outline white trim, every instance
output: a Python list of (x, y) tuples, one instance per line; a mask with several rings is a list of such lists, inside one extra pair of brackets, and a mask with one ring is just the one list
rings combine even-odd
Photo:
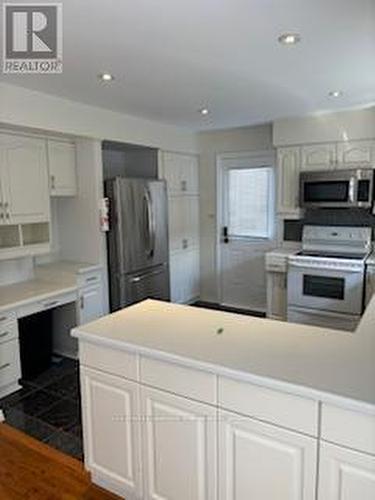
[[(219, 303), (223, 305), (223, 298), (221, 282), (221, 233), (220, 228), (223, 218), (224, 202), (222, 197), (223, 187), (223, 170), (227, 161), (236, 168), (246, 168), (273, 167), (274, 173), (274, 177), (276, 177), (276, 150), (262, 150), (260, 151), (238, 152), (221, 153), (216, 155), (216, 218), (215, 222), (216, 236), (216, 240), (215, 257), (216, 261), (215, 272), (215, 285), (217, 298)], [(274, 239), (277, 240), (276, 195), (275, 192), (274, 207), (274, 223), (275, 227), (274, 234)], [(277, 182), (274, 179), (274, 188)], [(260, 241), (260, 239), (254, 239), (254, 241)]]

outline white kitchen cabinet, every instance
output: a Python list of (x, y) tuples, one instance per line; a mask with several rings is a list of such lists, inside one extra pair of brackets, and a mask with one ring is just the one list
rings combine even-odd
[(181, 195), (199, 195), (198, 169), (198, 158), (193, 155), (186, 155), (178, 153), (164, 152), (162, 155), (161, 177), (167, 181), (168, 191), (168, 196)]
[(267, 318), (284, 321), (287, 319), (287, 276), (286, 272), (271, 272), (267, 271)]
[(278, 149), (277, 156), (277, 174), (278, 196), (277, 211), (279, 215), (288, 218), (299, 218), (301, 215), (301, 211), (299, 207), (299, 184), (300, 162), (300, 147), (288, 147)]
[(210, 406), (156, 390), (141, 387), (141, 393), (142, 413), (144, 422), (142, 432), (144, 476), (144, 500), (216, 500), (216, 409)]
[(375, 456), (340, 447), (332, 444), (322, 443), (320, 448), (319, 463), (319, 487), (318, 500), (374, 500), (375, 496)]
[(301, 170), (305, 171), (320, 170), (326, 170), (336, 167), (337, 155), (336, 143), (325, 143), (323, 144), (309, 145), (301, 147)]
[(73, 196), (77, 194), (76, 160), (76, 153), (75, 144), (71, 142), (67, 142), (52, 140), (47, 141), (50, 188), (50, 192), (51, 196)]
[(78, 325), (84, 324), (94, 320), (100, 317), (104, 314), (103, 303), (103, 296), (102, 283), (97, 284), (83, 287), (79, 289)]
[(219, 500), (244, 500), (255, 499), (263, 500), (267, 499), (288, 500), (315, 500), (315, 489), (317, 450), (317, 440), (300, 434), (229, 412), (219, 411)]
[(354, 141), (338, 143), (337, 147), (338, 155), (338, 168), (346, 168), (360, 166), (361, 168), (366, 167), (373, 168), (375, 161), (375, 141), (371, 140), (365, 141)]
[(49, 221), (50, 213), (46, 146), (43, 140), (21, 136), (0, 134), (0, 175), (1, 189), (0, 224), (8, 224), (15, 225), (25, 223), (37, 223)]
[(182, 251), (183, 250), (197, 248), (199, 247), (199, 206), (197, 198), (194, 196), (185, 196), (181, 197), (173, 197), (169, 199), (169, 214), (170, 252)]
[(200, 273), (199, 250), (194, 250), (175, 253), (170, 255), (170, 270), (171, 298), (172, 302), (181, 303), (190, 303), (198, 299), (200, 291)]
[(0, 398), (5, 396), (15, 391), (20, 388), (18, 381), (21, 377), (20, 356), (18, 336), (19, 336), (17, 319), (15, 312), (11, 311), (11, 312), (0, 313)]
[(134, 382), (87, 368), (81, 368), (81, 382), (85, 462), (86, 468), (90, 471), (95, 482), (126, 498), (141, 498), (142, 490), (141, 471), (140, 467), (141, 461), (140, 455), (141, 451), (138, 386)]

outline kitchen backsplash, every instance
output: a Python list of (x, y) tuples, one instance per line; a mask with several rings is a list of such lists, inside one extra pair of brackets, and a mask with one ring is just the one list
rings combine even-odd
[(367, 211), (359, 209), (319, 209), (315, 210), (306, 210), (304, 219), (296, 220), (284, 220), (284, 241), (301, 241), (302, 237), (302, 229), (305, 224), (317, 225), (346, 226), (369, 226), (375, 229), (375, 215), (374, 215)]

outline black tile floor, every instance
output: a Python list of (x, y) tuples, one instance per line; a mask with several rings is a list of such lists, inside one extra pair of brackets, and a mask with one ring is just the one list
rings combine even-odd
[(21, 380), (22, 389), (0, 400), (0, 408), (4, 411), (5, 419), (8, 424), (61, 451), (81, 460), (83, 459), (81, 418), (79, 388), (79, 381), (78, 362), (67, 358), (58, 358), (52, 364), (50, 368), (33, 379)]

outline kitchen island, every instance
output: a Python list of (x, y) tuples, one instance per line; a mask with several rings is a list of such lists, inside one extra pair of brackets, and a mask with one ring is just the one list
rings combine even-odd
[(129, 499), (224, 500), (316, 500), (373, 500), (375, 496), (375, 296), (370, 303), (356, 332), (352, 333), (262, 319), (149, 300), (73, 330), (73, 335), (79, 339), (85, 460), (95, 482)]

